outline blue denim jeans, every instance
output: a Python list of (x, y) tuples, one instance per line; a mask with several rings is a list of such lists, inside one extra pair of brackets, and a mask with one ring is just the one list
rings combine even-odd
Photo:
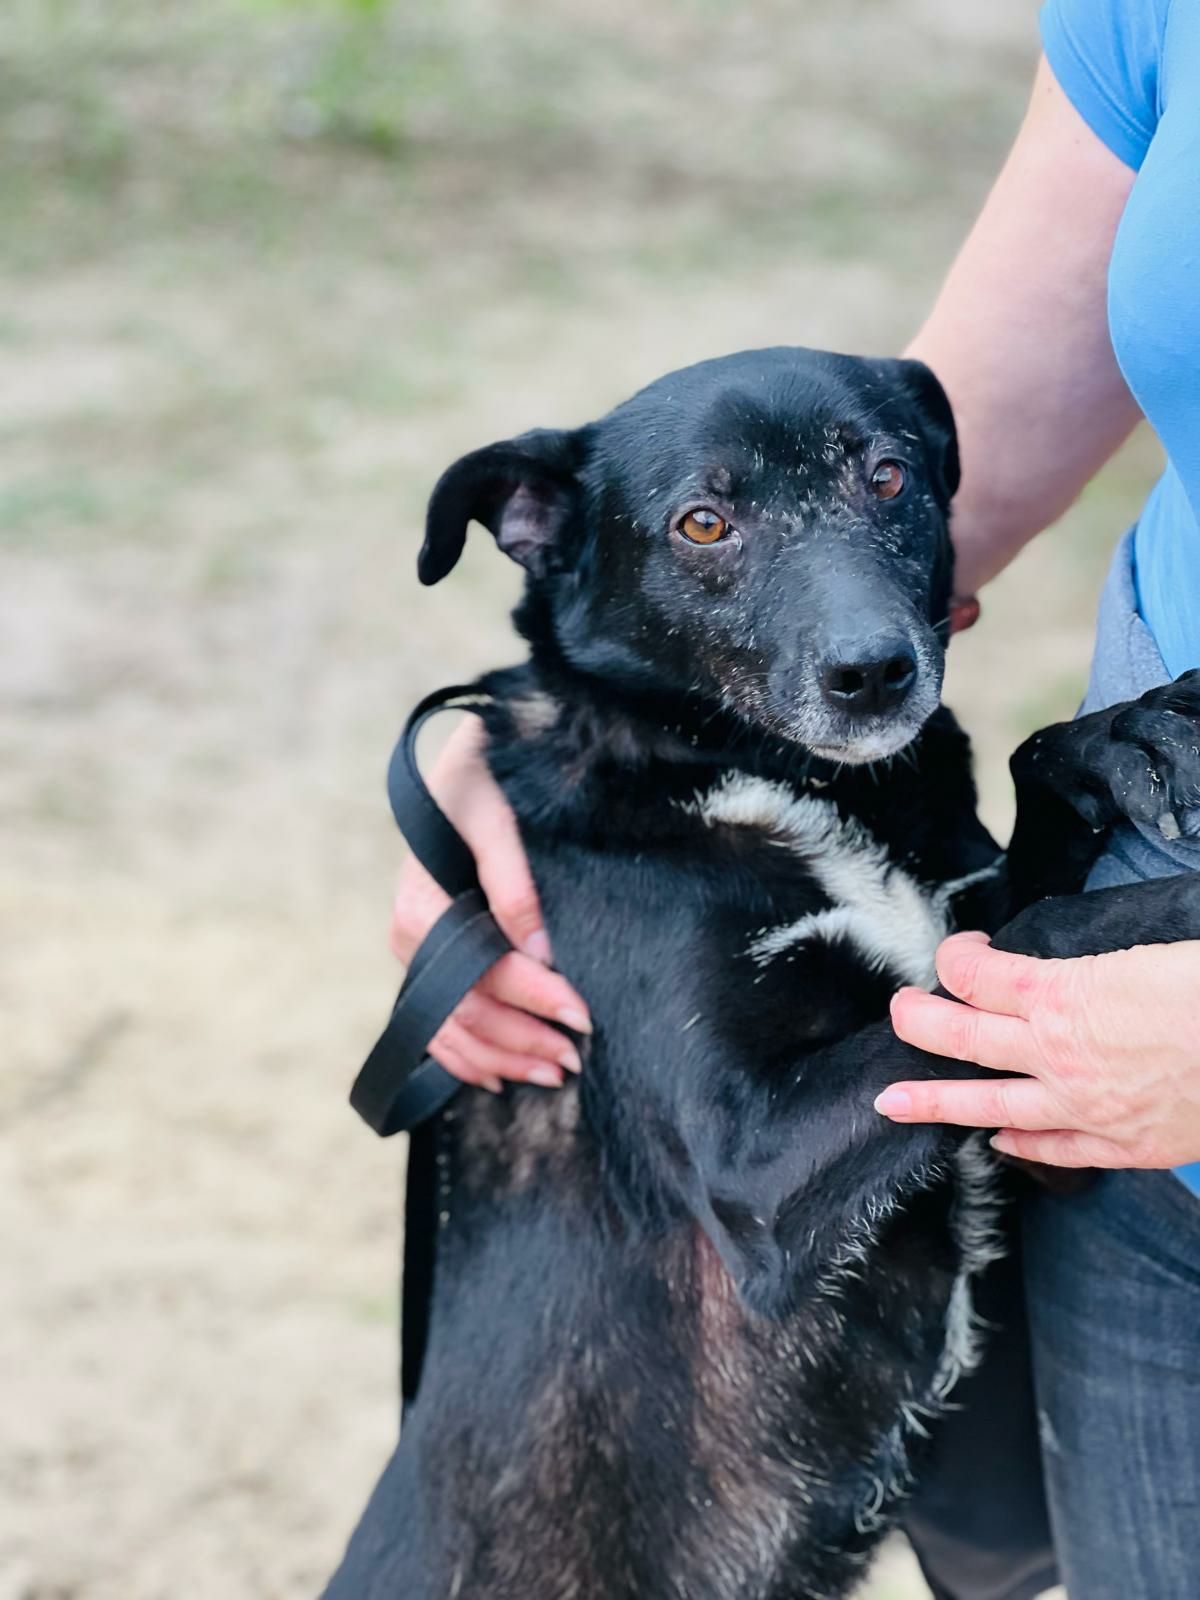
[(1200, 1594), (1200, 1198), (1170, 1173), (1129, 1171), (1105, 1174), (1086, 1193), (1062, 1197), (1042, 1192), (1028, 1200), (1023, 1217), (1024, 1258), (1042, 1453), (1056, 1549), (1071, 1600), (1195, 1600)]

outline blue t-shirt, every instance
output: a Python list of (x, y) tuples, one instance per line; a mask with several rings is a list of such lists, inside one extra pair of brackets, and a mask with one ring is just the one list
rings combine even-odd
[(1051, 0), (1040, 13), (1044, 50), (1056, 79), (1090, 128), (1137, 175), (1115, 239), (1109, 273), (1109, 323), (1113, 348), (1129, 387), (1164, 446), (1169, 465), (1144, 507), (1135, 538), (1139, 607), (1172, 676), (1200, 664), (1200, 5), (1191, 0)]
[[(1141, 513), (1135, 535), (1135, 567), (1139, 611), (1154, 637), (1171, 677), (1200, 664), (1200, 2), (1185, 0), (1048, 0), (1040, 15), (1044, 53), (1060, 86), (1095, 134), (1137, 175), (1117, 232), (1109, 268), (1108, 311), (1111, 341), (1125, 380), (1164, 447), (1168, 464)], [(1200, 1192), (1200, 1162), (1179, 1170), (1181, 1177)]]

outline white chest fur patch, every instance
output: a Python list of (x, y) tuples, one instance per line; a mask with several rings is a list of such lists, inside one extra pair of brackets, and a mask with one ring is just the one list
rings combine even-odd
[(949, 929), (945, 892), (929, 891), (889, 858), (883, 845), (855, 820), (841, 818), (833, 802), (809, 796), (798, 797), (782, 785), (740, 774), (725, 780), (686, 808), (710, 826), (751, 828), (801, 858), (833, 906), (764, 932), (750, 946), (749, 955), (762, 965), (795, 946), (814, 941), (849, 940), (870, 968), (894, 972), (903, 982), (927, 988), (935, 983), (934, 951)]

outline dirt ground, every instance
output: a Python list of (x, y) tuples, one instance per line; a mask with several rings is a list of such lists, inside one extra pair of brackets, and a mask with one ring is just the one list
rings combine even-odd
[[(422, 500), (438, 470), (463, 449), (535, 424), (583, 419), (667, 367), (738, 346), (789, 341), (893, 351), (916, 325), (1018, 119), (1036, 46), (1033, 4), (969, 8), (951, 0), (583, 5), (582, 0), (415, 0), (395, 10), (226, 0), (10, 0), (0, 37), (0, 801), (2, 808), (0, 1222), (8, 1265), (0, 1347), (0, 1600), (303, 1600), (329, 1570), (394, 1436), (400, 1147), (376, 1143), (345, 1106), (346, 1089), (395, 988), (383, 936), (397, 851), (381, 777), (398, 721), (420, 692), (513, 655), (506, 615), (515, 579), (478, 540), (453, 584), (419, 596), (412, 569)], [(1005, 826), (1004, 755), (1026, 730), (1069, 709), (1082, 681), (1099, 573), (1155, 465), (1140, 439), (987, 597), (984, 623), (955, 647), (950, 697), (978, 738), (986, 815)], [(896, 1551), (871, 1580), (873, 1600), (908, 1600), (924, 1592)]]

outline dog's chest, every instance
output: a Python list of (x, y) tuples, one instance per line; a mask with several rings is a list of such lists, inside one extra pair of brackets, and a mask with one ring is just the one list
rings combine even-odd
[(767, 888), (776, 880), (794, 878), (797, 865), (822, 902), (819, 910), (806, 909), (753, 931), (746, 952), (759, 967), (810, 948), (834, 945), (850, 950), (868, 971), (888, 974), (898, 982), (930, 987), (935, 979), (934, 952), (953, 925), (952, 900), (964, 882), (925, 883), (895, 860), (885, 845), (855, 818), (843, 816), (832, 800), (753, 776), (736, 774), (720, 781), (685, 808), (718, 836), (762, 843), (756, 860)]

